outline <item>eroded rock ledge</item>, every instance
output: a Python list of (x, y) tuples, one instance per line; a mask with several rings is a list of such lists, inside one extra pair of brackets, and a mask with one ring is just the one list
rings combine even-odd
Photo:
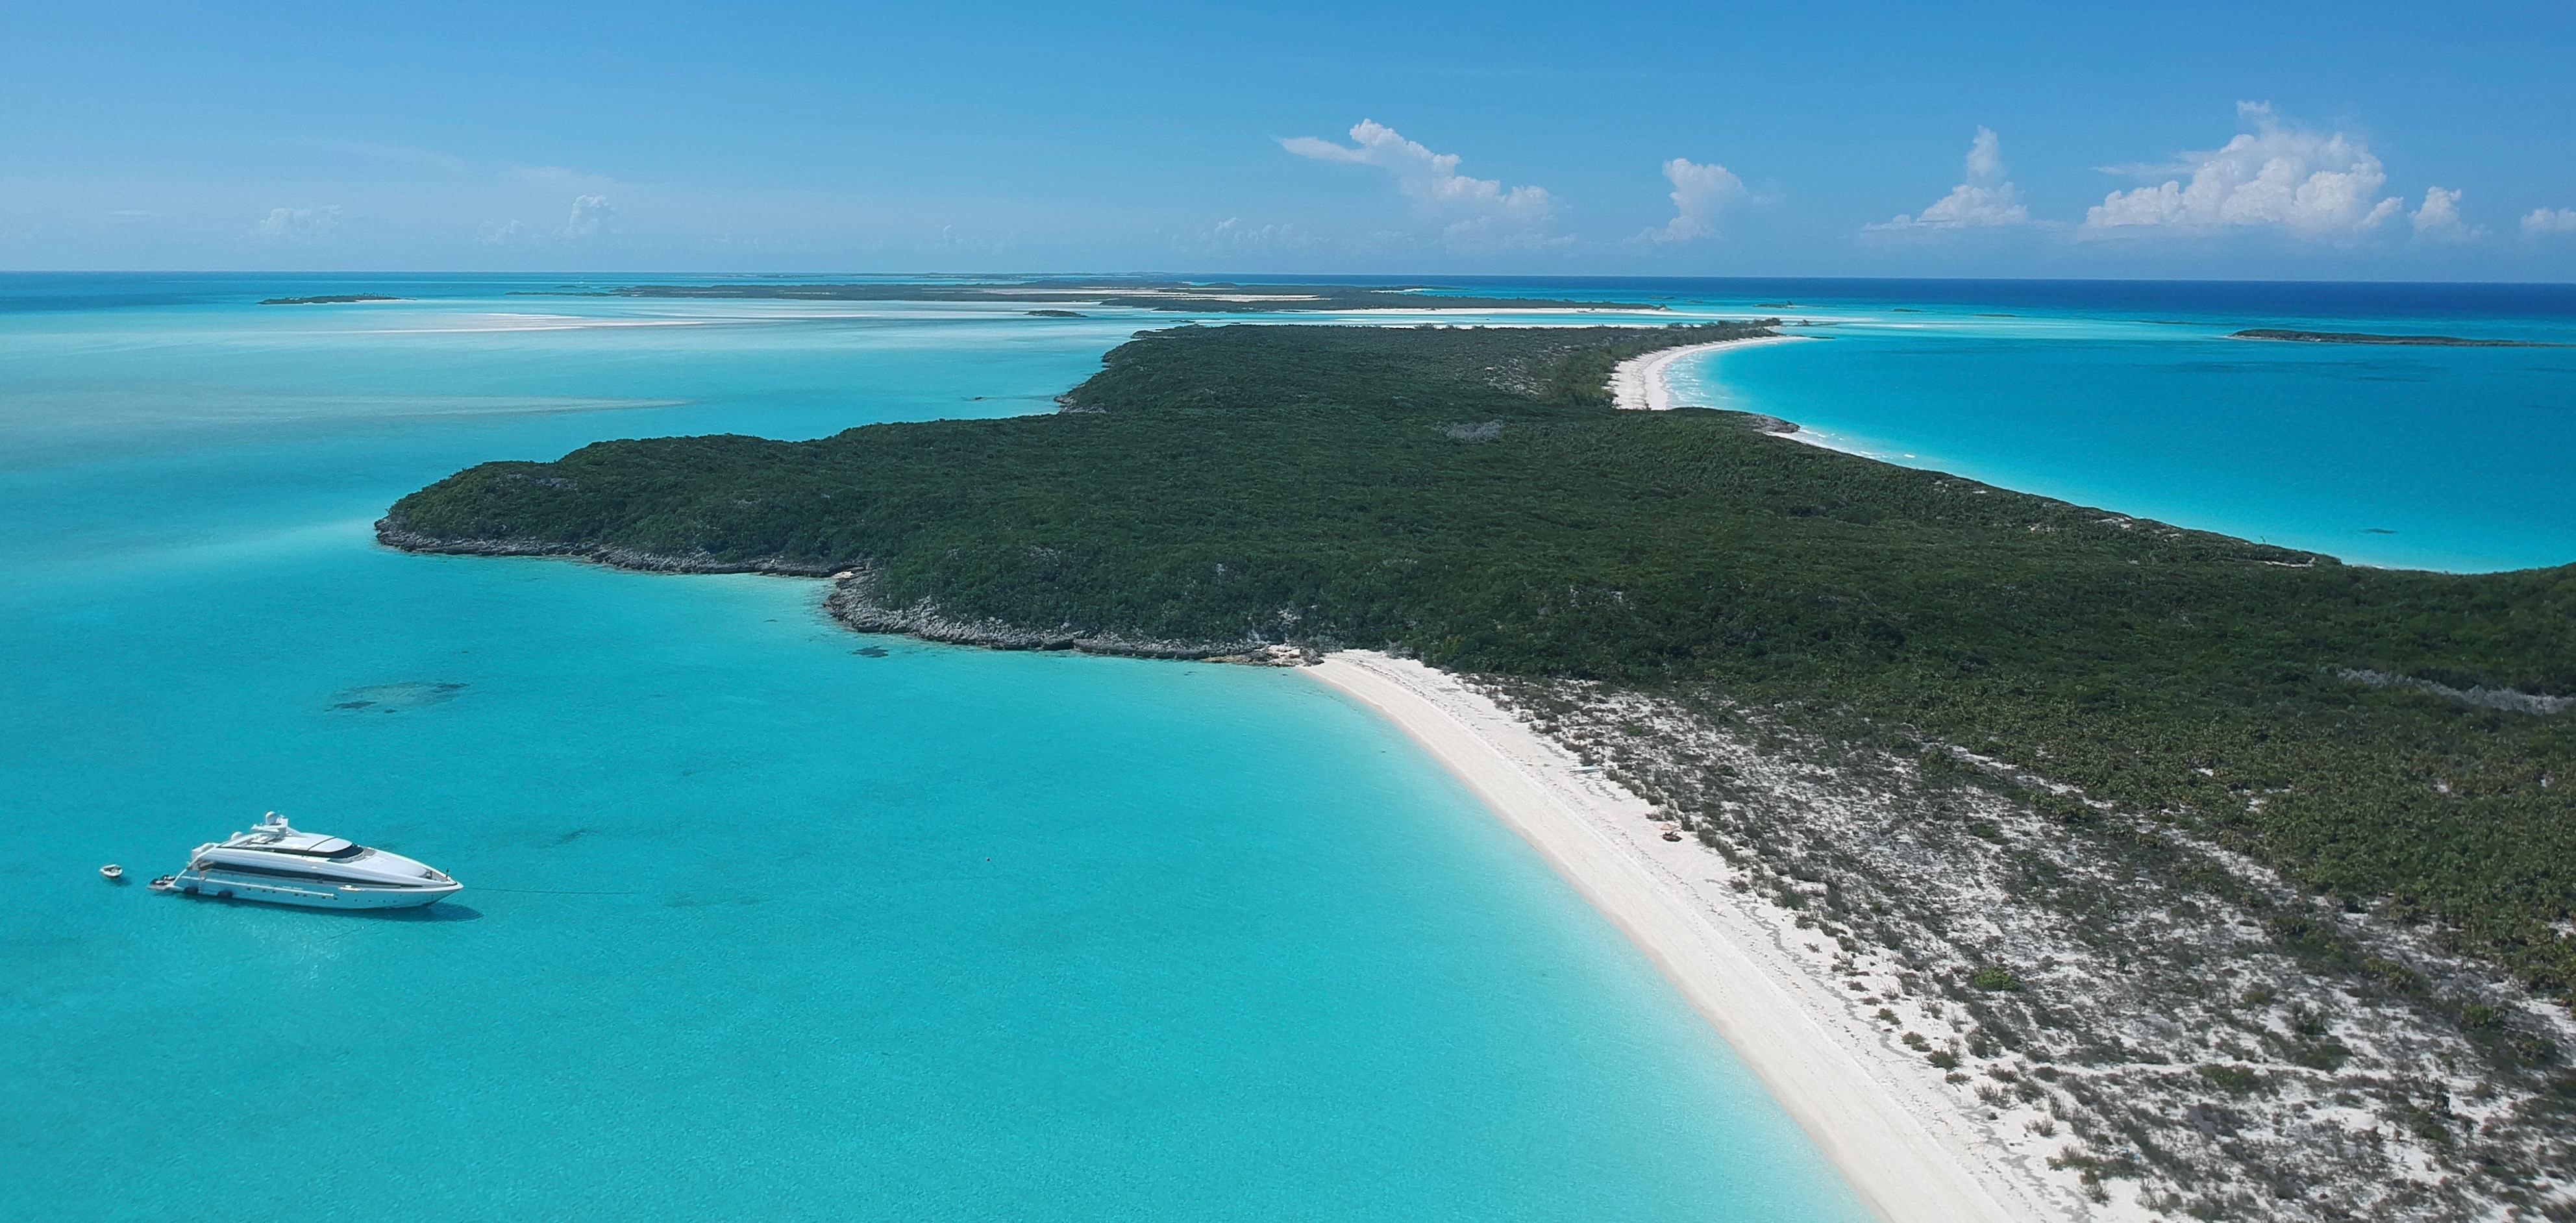
[(1164, 659), (1237, 662), (1270, 665), (1303, 665), (1318, 657), (1312, 650), (1248, 638), (1230, 641), (1136, 638), (1067, 626), (1039, 629), (993, 620), (969, 620), (952, 617), (926, 599), (906, 607), (892, 607), (878, 600), (874, 574), (864, 569), (836, 572), (836, 586), (824, 605), (835, 620), (858, 632), (899, 634), (930, 641), (1009, 650), (1071, 650), (1085, 653)]
[(630, 549), (544, 541), (454, 538), (439, 537), (413, 532), (389, 517), (377, 520), (374, 530), (379, 543), (413, 553), (496, 556), (561, 556), (587, 560), (617, 568), (660, 573), (760, 573), (786, 576), (823, 577), (833, 572), (828, 568), (764, 559), (746, 562), (726, 561), (710, 555), (686, 557), (657, 554)]
[(927, 641), (1009, 650), (1063, 650), (1115, 656), (1293, 666), (1311, 663), (1319, 656), (1310, 649), (1249, 638), (1227, 641), (1137, 638), (1067, 626), (1039, 629), (990, 620), (953, 618), (927, 600), (899, 609), (877, 599), (875, 575), (864, 567), (840, 569), (771, 560), (729, 561), (711, 555), (675, 556), (629, 549), (543, 541), (445, 538), (412, 531), (388, 516), (374, 524), (378, 541), (388, 546), (414, 553), (491, 556), (557, 556), (590, 561), (620, 569), (669, 574), (747, 573), (835, 579), (824, 608), (836, 620), (857, 632), (905, 635)]

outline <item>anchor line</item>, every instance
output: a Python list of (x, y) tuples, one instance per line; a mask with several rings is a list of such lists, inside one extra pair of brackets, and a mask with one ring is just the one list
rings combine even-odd
[(465, 890), (479, 892), (491, 892), (511, 894), (560, 895), (589, 896), (629, 896), (642, 894), (634, 891), (586, 891), (564, 890), (516, 889), (479, 886), (475, 886)]

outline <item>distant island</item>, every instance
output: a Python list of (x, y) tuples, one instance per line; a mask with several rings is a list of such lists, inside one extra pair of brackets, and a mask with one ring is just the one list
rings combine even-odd
[(1071, 318), (1081, 318), (1087, 316), (1077, 311), (1058, 309), (1036, 309), (1025, 312), (1030, 316), (1036, 317)]
[(512, 295), (836, 301), (956, 301), (1018, 303), (1046, 300), (1201, 313), (1251, 313), (1380, 310), (1493, 312), (1497, 310), (1600, 311), (1642, 312), (1667, 311), (1667, 306), (1649, 303), (1479, 296), (1444, 293), (1429, 285), (1383, 286), (1037, 278), (1021, 280), (958, 283), (868, 282), (838, 284), (760, 281), (695, 284), (638, 285), (604, 290), (517, 291)]
[(2334, 344), (2450, 347), (2567, 347), (2562, 344), (2534, 341), (2465, 338), (2439, 335), (2399, 335), (2270, 329), (2248, 329), (2232, 333), (2230, 338)]
[(264, 299), (256, 304), (265, 305), (296, 305), (341, 304), (403, 301), (408, 299), (392, 296), (368, 294), (329, 295)]
[(400, 499), (376, 527), (385, 544), (422, 553), (577, 556), (637, 569), (828, 576), (830, 613), (854, 628), (1002, 647), (1285, 662), (1323, 650), (1382, 649), (1461, 675), (1656, 809), (1776, 915), (1865, 1033), (2000, 1145), (2046, 1135), (2045, 1164), (2103, 1202), (2110, 1183), (2199, 1216), (2479, 1218), (2537, 1198), (2576, 1158), (2576, 1084), (2560, 1039), (2575, 973), (2576, 567), (2477, 576), (2378, 570), (1802, 445), (1786, 421), (1708, 409), (1613, 411), (1609, 375), (1624, 362), (1680, 346), (1770, 337), (1764, 325), (1641, 328), (1184, 327), (1138, 334), (1047, 416), (877, 424), (806, 442), (727, 436), (599, 442), (552, 462), (486, 462)]

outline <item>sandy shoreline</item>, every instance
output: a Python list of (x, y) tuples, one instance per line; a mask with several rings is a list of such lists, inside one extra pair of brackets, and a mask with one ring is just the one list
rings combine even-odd
[[(1717, 349), (1801, 341), (1818, 338), (1810, 336), (1774, 336), (1746, 340), (1726, 341), (1661, 350), (1627, 360), (1614, 369), (1611, 385), (1617, 409), (1663, 411), (1682, 406), (1675, 403), (1668, 381), (1669, 368), (1678, 361)], [(1902, 465), (1916, 457), (1910, 454), (1899, 456), (1865, 449), (1833, 436), (1802, 426), (1777, 435), (1816, 447)]]
[(1971, 1126), (1938, 1077), (1880, 1033), (1855, 1022), (1830, 967), (1830, 952), (1801, 941), (1814, 938), (1727, 884), (1734, 868), (1694, 841), (1666, 842), (1649, 806), (1453, 677), (1417, 663), (1369, 651), (1344, 651), (1302, 670), (1394, 722), (1462, 781), (1638, 946), (1714, 1026), (1879, 1216), (1894, 1223), (2062, 1218), (2037, 1199), (2042, 1189), (2016, 1165), (2017, 1154)]
[(1814, 337), (1780, 335), (1723, 341), (1664, 349), (1631, 358), (1617, 366), (1612, 375), (1611, 386), (1616, 407), (1625, 410), (1665, 411), (1677, 406), (1673, 401), (1666, 375), (1669, 367), (1678, 361), (1717, 350), (1797, 342)]

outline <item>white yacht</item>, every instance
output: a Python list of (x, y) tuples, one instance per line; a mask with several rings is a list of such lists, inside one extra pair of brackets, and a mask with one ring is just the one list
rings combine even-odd
[(224, 841), (197, 846), (185, 871), (153, 881), (153, 889), (194, 895), (329, 908), (393, 908), (429, 905), (461, 890), (461, 885), (440, 871), (406, 857), (362, 846), (342, 838), (297, 831), (283, 817), (271, 811), (259, 825)]

